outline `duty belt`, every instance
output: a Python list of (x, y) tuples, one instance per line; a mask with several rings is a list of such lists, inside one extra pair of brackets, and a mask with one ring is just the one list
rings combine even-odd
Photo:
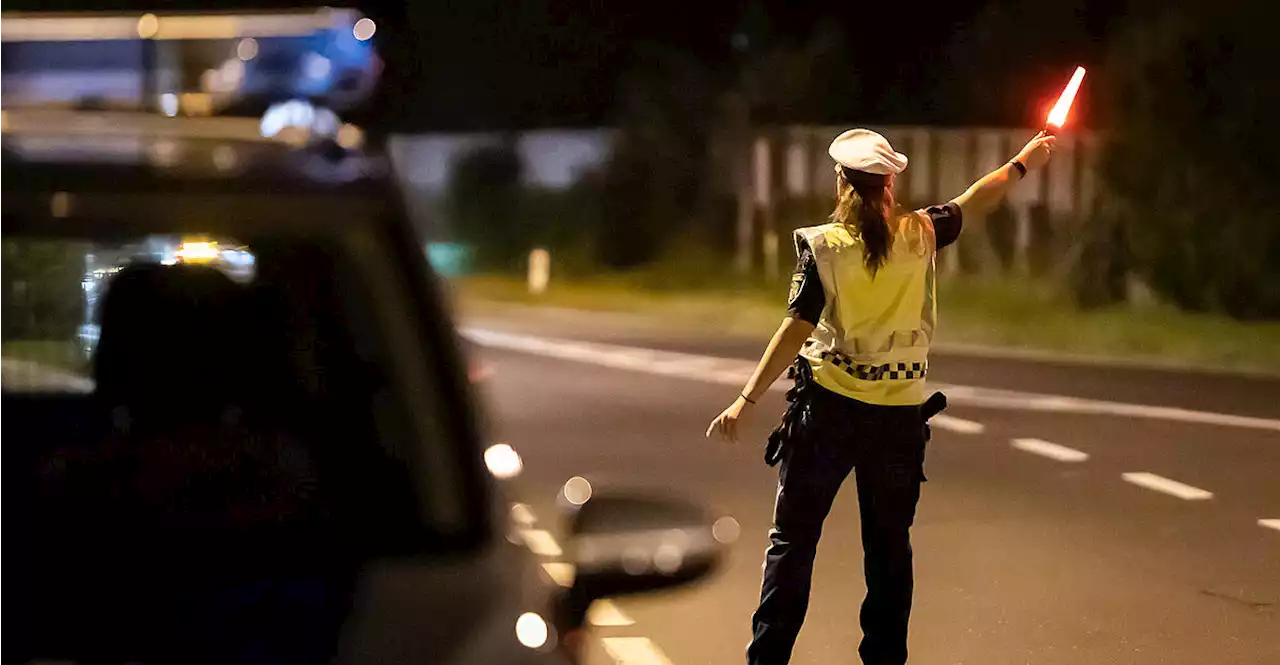
[[(880, 407), (851, 400), (826, 391), (814, 380), (809, 362), (802, 356), (798, 356), (787, 374), (795, 381), (793, 387), (785, 393), (788, 406), (779, 424), (769, 436), (765, 452), (765, 463), (773, 467), (783, 459), (785, 447), (796, 444), (801, 431), (810, 425), (813, 417), (813, 402), (823, 394), (840, 401), (842, 407), (859, 404), (860, 408), (876, 410), (888, 408), (896, 410), (903, 407)], [(926, 442), (931, 438), (931, 429), (927, 421), (947, 407), (947, 400), (943, 393), (935, 392), (918, 408), (923, 428), (923, 437)]]
[(928, 367), (927, 362), (904, 362), (875, 365), (857, 364), (849, 357), (837, 351), (823, 351), (820, 355), (821, 359), (829, 362), (855, 378), (872, 381), (886, 379), (892, 380), (915, 379), (925, 378)]

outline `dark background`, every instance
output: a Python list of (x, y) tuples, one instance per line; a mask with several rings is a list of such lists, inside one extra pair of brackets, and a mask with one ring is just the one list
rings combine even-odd
[[(811, 76), (815, 93), (757, 110), (758, 119), (794, 122), (847, 122), (950, 125), (1034, 125), (1043, 105), (1075, 66), (1099, 59), (1106, 37), (1144, 1), (1070, 0), (1055, 3), (961, 0), (953, 2), (809, 2), (728, 0), (613, 2), (598, 0), (469, 0), (448, 2), (365, 2), (336, 4), (357, 7), (378, 21), (377, 45), (387, 62), (387, 94), (376, 110), (399, 131), (591, 126), (612, 123), (628, 75), (661, 61), (694, 70), (716, 90), (733, 88), (751, 71), (781, 88), (801, 75)], [(5, 3), (5, 11), (111, 10), (154, 11), (297, 7), (297, 2), (218, 3), (163, 0), (148, 2), (22, 1)], [(788, 68), (778, 55), (807, 49), (814, 55)], [(1082, 98), (1076, 116), (1087, 118), (1087, 100)]]

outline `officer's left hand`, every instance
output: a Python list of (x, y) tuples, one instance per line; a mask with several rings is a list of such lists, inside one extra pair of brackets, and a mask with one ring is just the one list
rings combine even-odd
[(725, 440), (736, 444), (738, 440), (738, 423), (749, 410), (751, 404), (740, 397), (712, 421), (706, 432), (705, 437), (710, 438), (714, 432), (718, 432)]

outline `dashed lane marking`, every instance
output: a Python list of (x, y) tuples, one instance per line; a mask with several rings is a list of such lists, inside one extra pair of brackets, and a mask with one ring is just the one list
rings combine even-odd
[(1123, 479), (1133, 484), (1149, 489), (1171, 495), (1184, 500), (1206, 500), (1214, 497), (1212, 492), (1192, 486), (1154, 474), (1146, 472), (1131, 472), (1122, 474)]
[(563, 551), (552, 535), (547, 530), (533, 529), (524, 529), (519, 532), (525, 542), (527, 547), (536, 555), (549, 557), (557, 557), (562, 555)]
[(574, 581), (576, 573), (576, 568), (572, 563), (560, 562), (548, 562), (542, 564), (542, 569), (554, 583), (561, 587), (566, 588), (571, 587)]
[(1090, 458), (1088, 454), (1078, 450), (1039, 439), (1031, 438), (1019, 438), (1011, 440), (1011, 444), (1014, 448), (1063, 462), (1082, 462)]
[(943, 414), (938, 414), (929, 419), (929, 425), (948, 431), (964, 434), (982, 434), (985, 430), (985, 426), (981, 423), (954, 417)]
[(934, 384), (935, 388), (946, 393), (950, 403), (986, 408), (1141, 418), (1210, 425), (1274, 431), (1280, 432), (1280, 420), (1193, 410), (1176, 407), (1145, 405), (1079, 398), (1074, 397), (957, 385)]
[[(745, 360), (535, 336), (502, 332), (480, 328), (461, 328), (460, 334), (479, 345), (656, 374), (740, 387), (754, 370), (755, 363)], [(1143, 418), (1210, 425), (1265, 430), (1280, 432), (1280, 419), (1253, 417), (1202, 411), (1173, 407), (1136, 404), (960, 385), (934, 384), (936, 388), (947, 393), (949, 403), (987, 408)], [(784, 391), (789, 387), (783, 382), (775, 382), (771, 390)]]
[(601, 640), (606, 651), (619, 665), (672, 665), (671, 661), (664, 654), (649, 638), (641, 637), (606, 637)]
[(625, 627), (634, 625), (634, 620), (625, 613), (613, 602), (603, 598), (592, 603), (588, 610), (586, 617), (590, 624), (597, 627)]
[(510, 512), (512, 520), (519, 525), (526, 527), (530, 526), (536, 522), (536, 517), (531, 509), (528, 505), (521, 503), (514, 503), (511, 507)]

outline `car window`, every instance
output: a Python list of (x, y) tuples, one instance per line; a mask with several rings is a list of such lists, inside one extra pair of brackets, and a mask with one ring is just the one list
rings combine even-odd
[(389, 376), (390, 351), (371, 311), (368, 283), (341, 244), (313, 236), (230, 238), (208, 233), (98, 239), (7, 235), (3, 242), (3, 377), (6, 442), (21, 441), (41, 496), (64, 513), (48, 516), (53, 524), (95, 515), (157, 524), (159, 528), (242, 534), (265, 528), (304, 532), (327, 543), (359, 543), (357, 556), (371, 556), (431, 548), (430, 520), (421, 513), (411, 465), (422, 462), (404, 455), (417, 444), (413, 418)]
[(79, 349), (82, 334), (87, 341), (96, 336), (89, 332), (87, 313), (98, 297), (92, 290), (92, 269), (86, 270), (85, 259), (93, 254), (89, 243), (72, 241), (25, 241), (4, 239), (0, 261), (3, 313), (1, 317), (3, 361), (0, 365), (0, 387), (6, 392), (49, 391), (91, 391), (88, 368), (88, 356)]

